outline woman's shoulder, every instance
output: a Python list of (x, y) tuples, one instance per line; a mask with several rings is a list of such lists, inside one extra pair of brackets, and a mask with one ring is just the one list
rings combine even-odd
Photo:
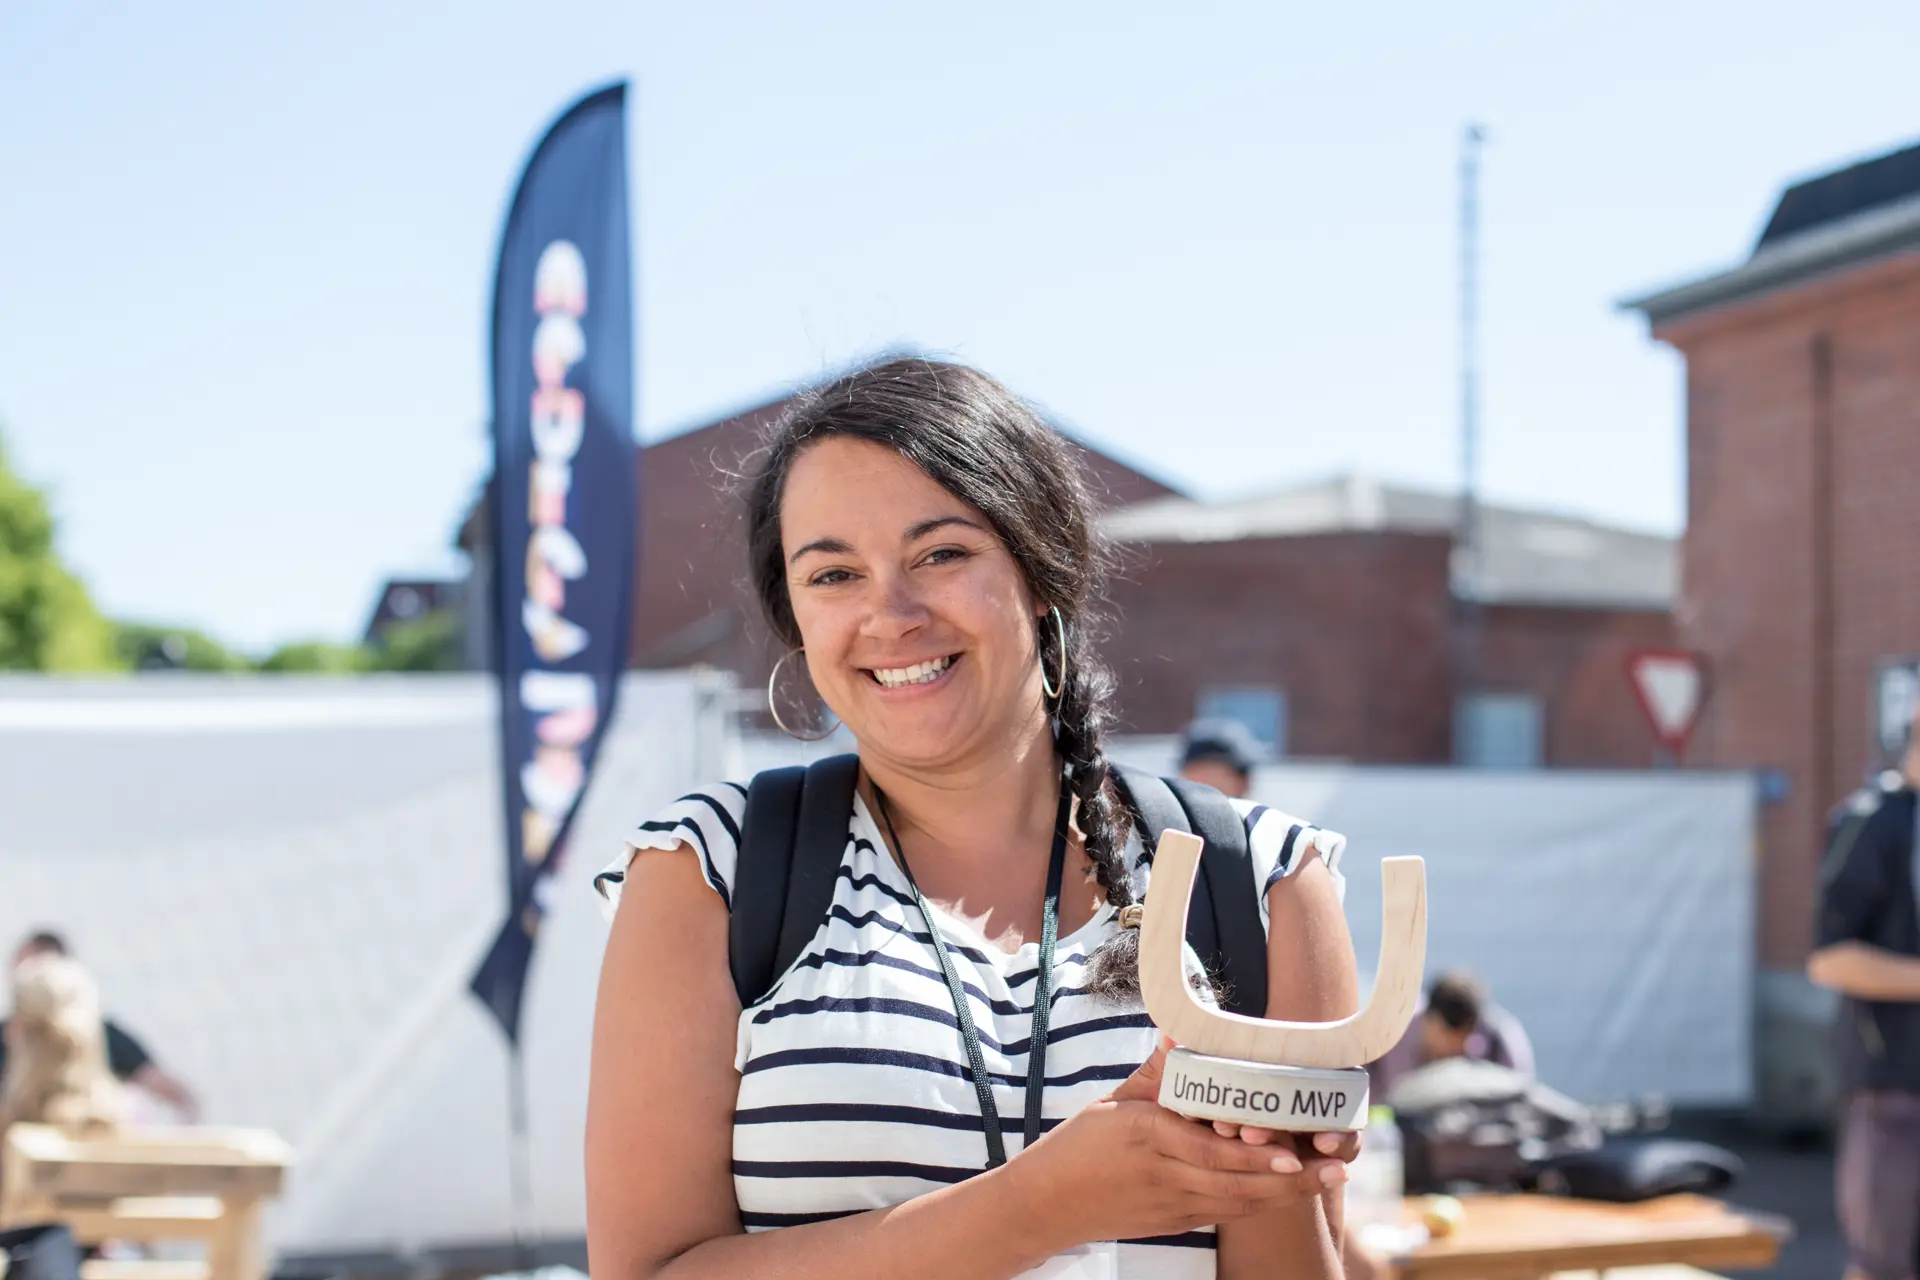
[[(1227, 798), (1246, 830), (1249, 859), (1265, 913), (1265, 891), (1312, 860), (1316, 854), (1343, 885), (1339, 865), (1347, 843), (1346, 837), (1315, 822), (1253, 799)], [(1152, 855), (1135, 830), (1129, 833), (1129, 848), (1136, 873), (1151, 875)]]
[(1250, 850), (1256, 863), (1265, 865), (1271, 874), (1267, 882), (1284, 877), (1305, 863), (1308, 850), (1317, 852), (1330, 868), (1336, 870), (1347, 843), (1346, 836), (1307, 819), (1254, 800), (1235, 798), (1230, 801), (1247, 829)]
[(1346, 837), (1309, 820), (1257, 801), (1234, 799), (1232, 803), (1247, 829), (1250, 861), (1263, 924), (1267, 923), (1269, 906), (1268, 891), (1318, 856), (1334, 879), (1337, 894), (1343, 901), (1345, 882), (1340, 864), (1347, 844)]
[(609, 914), (617, 907), (627, 868), (635, 857), (647, 850), (671, 850), (684, 845), (692, 849), (700, 861), (705, 881), (730, 905), (747, 792), (746, 785), (728, 781), (695, 788), (657, 810), (627, 832), (622, 849), (609, 867), (595, 878), (595, 888), (605, 902)]

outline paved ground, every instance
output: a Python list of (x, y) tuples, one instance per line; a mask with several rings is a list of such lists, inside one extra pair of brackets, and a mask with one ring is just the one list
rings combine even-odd
[(1833, 1153), (1824, 1140), (1783, 1138), (1729, 1125), (1697, 1121), (1676, 1123), (1675, 1134), (1694, 1137), (1734, 1150), (1747, 1164), (1747, 1177), (1725, 1197), (1732, 1204), (1781, 1216), (1791, 1221), (1796, 1235), (1783, 1250), (1779, 1265), (1763, 1274), (1771, 1280), (1838, 1280), (1844, 1269), (1844, 1253), (1836, 1224), (1832, 1192)]

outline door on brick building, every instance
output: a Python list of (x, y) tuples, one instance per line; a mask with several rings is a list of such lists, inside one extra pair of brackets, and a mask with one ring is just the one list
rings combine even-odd
[(1920, 658), (1903, 656), (1883, 659), (1877, 664), (1874, 694), (1874, 716), (1876, 769), (1896, 768), (1905, 757), (1916, 708), (1920, 708)]
[(1526, 769), (1539, 768), (1543, 762), (1543, 709), (1539, 697), (1521, 693), (1476, 693), (1458, 700), (1454, 722), (1454, 764), (1473, 768)]

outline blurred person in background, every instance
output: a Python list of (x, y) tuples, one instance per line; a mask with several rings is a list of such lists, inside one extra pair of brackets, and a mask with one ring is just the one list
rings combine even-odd
[(1252, 773), (1266, 754), (1251, 733), (1236, 720), (1200, 719), (1190, 724), (1182, 735), (1179, 771), (1182, 778), (1210, 786), (1232, 799), (1246, 799), (1249, 794)]
[[(1397, 1082), (1428, 1064), (1454, 1058), (1489, 1061), (1532, 1076), (1534, 1068), (1531, 1044), (1518, 1020), (1490, 1000), (1481, 984), (1466, 973), (1448, 972), (1436, 978), (1401, 1041), (1383, 1057), (1367, 1066), (1372, 1101), (1385, 1104)], [(1341, 1252), (1349, 1280), (1386, 1280), (1394, 1273), (1390, 1262), (1361, 1245), (1355, 1233), (1347, 1233)]]
[(1457, 1057), (1492, 1062), (1531, 1076), (1535, 1070), (1531, 1043), (1517, 1018), (1490, 1000), (1483, 986), (1467, 973), (1449, 972), (1437, 977), (1402, 1040), (1382, 1058), (1368, 1066), (1372, 1097), (1384, 1102), (1399, 1079), (1430, 1063)]
[(1849, 1256), (1848, 1276), (1861, 1280), (1915, 1280), (1920, 1250), (1920, 899), (1916, 787), (1920, 787), (1920, 711), (1918, 707), (1902, 765), (1856, 794), (1837, 815), (1820, 875), (1816, 943), (1807, 965), (1810, 980), (1843, 996), (1836, 1034), (1841, 1086), (1846, 1095), (1836, 1170), (1836, 1201)]
[[(199, 1116), (199, 1104), (194, 1094), (181, 1080), (158, 1065), (141, 1042), (113, 1020), (102, 1017), (100, 1029), (108, 1068), (115, 1079), (136, 1086), (168, 1104), (185, 1123), (196, 1123)], [(16, 947), (11, 967), (17, 972), (34, 960), (45, 957), (73, 959), (62, 935), (49, 930), (40, 930), (29, 935)], [(10, 1019), (0, 1019), (0, 1077), (5, 1074), (9, 1053), (5, 1038)]]
[(64, 955), (41, 952), (12, 969), (12, 1012), (0, 1034), (7, 1050), (4, 1066), (0, 1066), (0, 1134), (13, 1123), (33, 1123), (77, 1127), (114, 1124), (125, 1114), (121, 1087), (109, 1070), (98, 992), (91, 975), (76, 961)]

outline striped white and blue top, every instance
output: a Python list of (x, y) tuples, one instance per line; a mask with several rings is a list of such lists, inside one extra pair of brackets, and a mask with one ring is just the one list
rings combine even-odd
[[(732, 1172), (742, 1222), (752, 1231), (813, 1222), (894, 1204), (980, 1172), (986, 1163), (983, 1124), (949, 995), (904, 874), (890, 856), (864, 803), (856, 797), (832, 905), (817, 934), (768, 995), (739, 1015), (735, 1062), (741, 1076), (734, 1123)], [(1048, 1129), (1109, 1092), (1153, 1052), (1157, 1035), (1139, 1001), (1119, 1005), (1083, 990), (1087, 958), (1116, 928), (1114, 908), (1104, 905), (1089, 922), (1057, 942), (1043, 1112)], [(1009, 955), (992, 947), (967, 923), (931, 908), (967, 993), (997, 1100), (1009, 1159), (1021, 1148), (1037, 952), (1034, 942)], [(688, 844), (700, 855), (706, 880), (725, 902), (732, 897), (745, 788), (729, 782), (685, 796), (635, 830), (612, 871), (622, 871), (637, 852)], [(1211, 1229), (1166, 1238), (1092, 1245), (1040, 1273), (1134, 1280), (1195, 1280), (1216, 1275)], [(1300, 851), (1315, 846), (1336, 875), (1344, 838), (1263, 806), (1235, 802), (1246, 823), (1265, 924), (1265, 887), (1303, 863)], [(1152, 858), (1135, 835), (1127, 850), (1138, 886), (1145, 887)], [(619, 883), (602, 879), (609, 916), (618, 903)]]

